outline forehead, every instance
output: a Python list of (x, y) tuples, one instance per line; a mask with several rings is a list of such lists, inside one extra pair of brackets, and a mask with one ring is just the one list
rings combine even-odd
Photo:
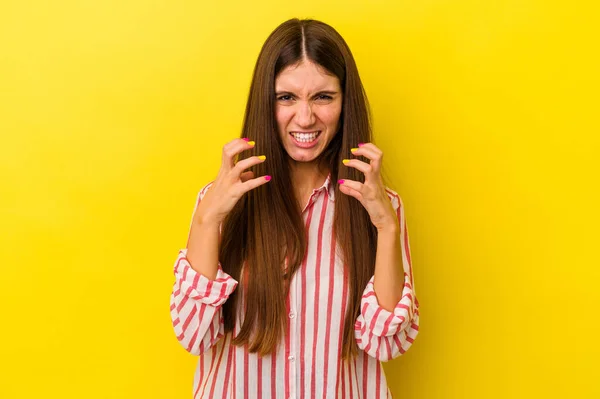
[(276, 91), (310, 92), (322, 90), (340, 90), (340, 85), (339, 80), (336, 76), (331, 74), (319, 65), (309, 61), (304, 60), (297, 64), (291, 65), (283, 69), (276, 78), (275, 85)]

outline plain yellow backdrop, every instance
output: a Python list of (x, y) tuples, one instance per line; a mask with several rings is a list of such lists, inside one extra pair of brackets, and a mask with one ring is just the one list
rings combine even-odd
[(422, 321), (420, 335), (406, 355), (384, 365), (392, 391), (397, 398), (600, 398), (598, 375), (599, 238), (598, 153), (598, 7), (591, 2), (544, 0), (475, 1), (471, 0), (246, 2), (170, 1), (5, 1), (0, 2), (0, 306), (0, 398), (189, 398), (196, 359), (180, 348), (172, 331), (169, 313), (173, 261), (184, 244), (197, 191), (219, 170), (221, 145), (238, 136), (253, 66), (264, 39), (281, 22), (291, 17), (311, 17), (329, 22), (345, 37), (355, 56), (373, 109), (376, 144), (383, 149), (388, 184), (400, 193), (405, 203)]

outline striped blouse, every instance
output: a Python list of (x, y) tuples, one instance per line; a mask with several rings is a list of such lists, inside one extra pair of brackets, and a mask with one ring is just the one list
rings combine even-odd
[[(173, 327), (178, 340), (187, 351), (199, 357), (193, 382), (193, 398), (352, 398), (375, 399), (391, 397), (381, 363), (400, 356), (410, 347), (418, 333), (419, 319), (418, 302), (415, 296), (408, 235), (402, 202), (398, 194), (387, 188), (387, 192), (399, 219), (405, 280), (402, 297), (391, 313), (379, 305), (373, 287), (373, 276), (365, 287), (361, 302), (361, 311), (355, 323), (355, 338), (359, 348), (358, 356), (351, 360), (341, 360), (343, 326), (348, 300), (347, 274), (334, 248), (336, 244), (332, 229), (334, 209), (334, 188), (329, 176), (322, 187), (314, 190), (302, 213), (308, 233), (308, 248), (303, 263), (293, 277), (287, 302), (289, 322), (285, 335), (274, 354), (261, 357), (231, 343), (231, 333), (225, 334), (221, 307), (239, 283), (219, 267), (216, 279), (212, 281), (192, 269), (186, 257), (186, 249), (180, 250), (174, 266), (175, 281), (170, 300), (170, 309)], [(195, 212), (210, 183), (199, 192), (194, 211)], [(233, 333), (238, 333), (241, 324), (239, 313)]]

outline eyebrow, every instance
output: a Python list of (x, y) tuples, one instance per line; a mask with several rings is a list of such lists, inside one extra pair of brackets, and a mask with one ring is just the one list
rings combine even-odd
[[(323, 90), (321, 91), (319, 91), (314, 94), (315, 95), (323, 94), (334, 95), (338, 94), (338, 92), (337, 91)], [(290, 91), (278, 91), (275, 93), (277, 96), (285, 94), (289, 94), (296, 95), (296, 94)]]

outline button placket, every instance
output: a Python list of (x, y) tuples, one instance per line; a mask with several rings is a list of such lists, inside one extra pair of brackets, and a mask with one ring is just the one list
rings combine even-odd
[(290, 364), (289, 384), (290, 388), (290, 398), (294, 398), (296, 395), (296, 378), (297, 372), (296, 361), (297, 353), (296, 355), (297, 329), (298, 325), (296, 315), (297, 300), (296, 295), (299, 281), (296, 274), (293, 278), (289, 294), (290, 296), (290, 305), (288, 317), (289, 317), (290, 350), (287, 360)]

